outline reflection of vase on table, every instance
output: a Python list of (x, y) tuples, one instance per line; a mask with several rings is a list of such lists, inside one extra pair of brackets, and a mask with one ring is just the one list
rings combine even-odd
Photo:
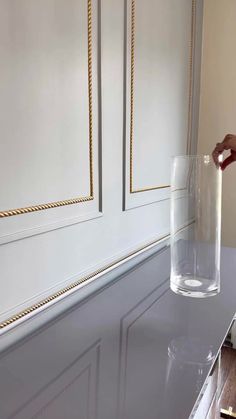
[[(181, 415), (183, 411), (183, 407), (187, 404), (188, 400), (193, 397), (193, 386), (194, 384), (195, 396), (193, 403), (196, 401), (200, 393), (207, 392), (207, 399), (208, 405), (204, 404), (204, 408), (207, 412), (216, 391), (218, 378), (218, 373), (217, 371), (209, 377), (204, 386), (205, 378), (214, 361), (214, 357), (210, 346), (203, 343), (197, 338), (189, 338), (184, 336), (171, 341), (168, 347), (168, 364), (165, 383), (165, 419), (170, 419), (174, 418), (183, 419)], [(195, 415), (190, 416), (190, 417), (195, 419)], [(203, 414), (202, 409), (200, 414)], [(212, 380), (213, 375), (214, 379)]]

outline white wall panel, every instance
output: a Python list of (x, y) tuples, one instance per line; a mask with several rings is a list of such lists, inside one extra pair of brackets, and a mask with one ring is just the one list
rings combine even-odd
[(144, 2), (140, 0), (128, 0), (127, 4), (126, 49), (126, 139), (125, 143), (126, 151), (125, 171), (126, 175), (126, 209), (164, 199), (169, 197), (171, 157), (177, 154), (185, 154), (188, 149), (192, 134), (192, 117), (195, 53), (200, 52), (195, 50), (197, 30), (202, 29), (196, 26), (199, 13), (201, 14), (201, 2), (185, 0), (178, 1), (168, 0), (149, 0)]
[[(50, 0), (44, 3), (33, 0), (14, 1), (2, 0), (0, 4), (0, 65), (1, 69), (0, 88), (0, 122), (1, 156), (0, 174), (1, 184), (0, 204), (1, 228), (1, 241), (7, 241), (25, 235), (42, 230), (53, 228), (62, 225), (97, 215), (98, 209), (98, 97), (98, 59), (97, 2), (89, 3), (84, 0)], [(24, 215), (10, 215), (23, 211)], [(74, 199), (79, 204), (72, 204)], [(64, 205), (68, 200), (71, 205)], [(34, 215), (29, 213), (34, 209)]]

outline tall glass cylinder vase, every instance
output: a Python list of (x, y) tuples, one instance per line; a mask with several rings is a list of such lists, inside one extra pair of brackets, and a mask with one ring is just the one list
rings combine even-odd
[(205, 297), (216, 295), (220, 290), (220, 252), (221, 230), (221, 204), (222, 174), (221, 169), (216, 167), (210, 156), (178, 156), (173, 159), (171, 190), (171, 289), (176, 293), (192, 297)]

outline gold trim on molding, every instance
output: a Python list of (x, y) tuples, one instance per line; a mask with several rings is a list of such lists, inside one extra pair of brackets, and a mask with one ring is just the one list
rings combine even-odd
[(134, 126), (134, 82), (135, 60), (135, 0), (132, 0), (131, 3), (131, 59), (130, 66), (131, 70), (131, 74), (130, 75), (131, 79), (130, 84), (131, 82), (130, 91), (130, 193), (133, 193), (134, 188), (133, 187), (133, 140), (134, 134), (133, 136)]
[(189, 91), (188, 112), (188, 118), (187, 139), (187, 146), (186, 153), (190, 155), (191, 149), (192, 125), (193, 109), (193, 83), (194, 63), (194, 59), (196, 35), (196, 0), (192, 0), (192, 5), (191, 24), (191, 28), (190, 49), (189, 70)]
[(95, 198), (92, 196), (88, 196), (86, 197), (80, 197), (72, 199), (61, 201), (52, 202), (47, 204), (41, 204), (34, 206), (15, 209), (0, 212), (0, 218), (8, 217), (16, 215), (19, 215), (27, 213), (35, 212), (39, 211), (58, 207), (63, 206), (75, 204), (92, 200)]
[(149, 191), (153, 190), (160, 189), (170, 188), (170, 185), (165, 185), (163, 186), (156, 186), (143, 188), (137, 189), (131, 189), (133, 190), (129, 193), (134, 193), (132, 194), (136, 193)]
[(0, 211), (0, 218), (2, 218), (45, 210), (58, 207), (76, 204), (93, 200), (94, 198), (93, 171), (93, 124), (92, 119), (93, 115), (92, 108), (92, 0), (87, 0), (87, 13), (88, 35), (88, 92), (89, 114), (89, 164), (90, 186), (90, 191), (88, 196), (80, 197), (53, 202), (42, 204), (21, 208)]
[(118, 264), (125, 261), (129, 258), (136, 255), (136, 254), (147, 249), (153, 245), (157, 245), (161, 242), (168, 239), (170, 236), (170, 234), (166, 234), (158, 239), (151, 242), (126, 255), (126, 256), (118, 259), (112, 263), (108, 264), (92, 273), (81, 278), (64, 288), (44, 299), (20, 312), (0, 323), (0, 331), (20, 320), (24, 318), (28, 315), (34, 312), (43, 307), (46, 307), (50, 302), (54, 301), (60, 297), (65, 296), (68, 292), (76, 289), (80, 285), (87, 282), (99, 274), (103, 274), (109, 269), (114, 268)]
[[(133, 175), (133, 170), (134, 138), (134, 95), (135, 73), (135, 12), (136, 0), (131, 0), (131, 48), (130, 69), (131, 67), (130, 76), (130, 172), (130, 194), (145, 192), (153, 190), (163, 189), (171, 187), (169, 185), (152, 186), (143, 188), (134, 188)], [(188, 111), (188, 117), (187, 140), (187, 154), (191, 153), (190, 152), (190, 147), (192, 131), (192, 123), (193, 101), (193, 80), (194, 58), (195, 41), (196, 27), (196, 0), (192, 0), (191, 28), (190, 50), (189, 67), (189, 88)]]

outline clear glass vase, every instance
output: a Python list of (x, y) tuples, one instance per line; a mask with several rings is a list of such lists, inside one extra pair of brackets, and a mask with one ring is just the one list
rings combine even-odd
[(221, 169), (216, 167), (210, 156), (179, 156), (173, 158), (171, 189), (171, 289), (176, 293), (192, 297), (205, 297), (216, 295), (220, 290), (220, 252), (221, 230), (221, 204), (222, 174)]

